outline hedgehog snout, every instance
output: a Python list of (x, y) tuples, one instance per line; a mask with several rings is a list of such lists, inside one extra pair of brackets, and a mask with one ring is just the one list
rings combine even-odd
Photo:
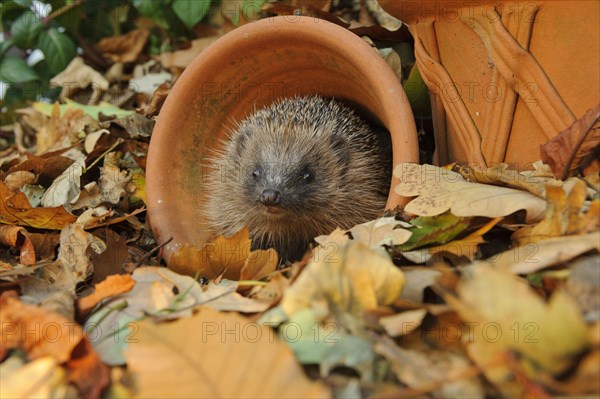
[(266, 189), (260, 194), (259, 198), (259, 202), (263, 205), (268, 207), (275, 206), (279, 206), (281, 203), (281, 193), (277, 190), (270, 189)]

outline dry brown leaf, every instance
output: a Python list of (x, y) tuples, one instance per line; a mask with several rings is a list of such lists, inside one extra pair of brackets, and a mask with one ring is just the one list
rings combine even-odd
[(131, 31), (124, 35), (110, 37), (102, 39), (97, 43), (96, 48), (106, 57), (115, 62), (127, 63), (136, 61), (141, 52), (145, 46), (150, 33), (147, 29), (137, 29)]
[(562, 187), (548, 185), (546, 188), (546, 196), (548, 203), (548, 207), (545, 213), (543, 220), (536, 225), (524, 227), (514, 233), (512, 238), (521, 246), (551, 238), (564, 235), (583, 234), (590, 232), (597, 231), (600, 222), (596, 216), (598, 215), (598, 201), (592, 201), (591, 205), (585, 213), (584, 208), (587, 192), (586, 184), (581, 179), (575, 179), (572, 187), (568, 195)]
[(143, 109), (143, 113), (145, 117), (151, 118), (158, 115), (169, 93), (172, 85), (168, 82), (164, 82), (154, 92), (149, 104)]
[(569, 173), (579, 167), (582, 160), (597, 147), (600, 145), (600, 103), (594, 108), (589, 110), (579, 119), (545, 144), (540, 147), (542, 161), (551, 167), (556, 178), (564, 180), (568, 177)]
[(85, 168), (85, 162), (83, 154), (80, 154), (80, 157), (64, 171), (61, 175), (56, 178), (48, 189), (44, 193), (41, 199), (41, 206), (48, 207), (64, 206), (71, 211), (70, 205), (71, 201), (78, 197), (81, 191), (80, 189), (81, 177)]
[[(350, 28), (351, 24), (334, 14), (328, 11), (328, 3), (324, 0), (292, 0), (291, 4), (287, 4), (283, 2), (268, 3), (263, 5), (262, 9), (272, 14), (282, 16), (290, 15), (291, 16), (301, 15), (315, 18), (329, 22), (340, 26), (344, 28)], [(230, 2), (242, 2), (245, 0), (226, 0)], [(244, 22), (253, 22), (251, 21), (246, 21), (244, 18)]]
[(113, 135), (117, 135), (120, 137), (127, 137), (131, 139), (149, 138), (152, 133), (155, 123), (155, 121), (145, 116), (136, 113), (127, 116), (100, 123), (100, 126), (110, 130)]
[(406, 392), (406, 397), (419, 396), (431, 391), (434, 397), (447, 398), (485, 398), (485, 393), (481, 381), (473, 377), (473, 373), (469, 373), (473, 368), (469, 360), (459, 354), (452, 352), (431, 351), (423, 352), (412, 349), (406, 349), (396, 345), (394, 341), (387, 337), (383, 337), (375, 345), (375, 351), (385, 357), (391, 364), (392, 368), (398, 379), (416, 392)]
[(590, 395), (590, 397), (596, 397), (600, 396), (600, 381), (597, 376), (600, 375), (600, 350), (596, 349), (582, 359), (572, 376), (565, 382), (560, 383), (559, 387), (562, 388), (562, 393), (569, 397), (575, 397), (585, 395)]
[(26, 171), (18, 171), (10, 173), (5, 177), (4, 182), (8, 188), (12, 191), (16, 191), (20, 190), (22, 186), (26, 185), (30, 185), (34, 183), (35, 179), (35, 175), (33, 173)]
[(453, 215), (466, 217), (471, 216), (481, 216), (493, 218), (506, 216), (523, 209), (527, 211), (527, 221), (532, 222), (542, 218), (546, 205), (546, 201), (528, 192), (497, 186), (468, 182), (458, 173), (431, 165), (423, 165), (404, 163), (396, 167), (393, 174), (402, 181), (394, 188), (397, 194), (408, 197), (417, 196), (405, 207), (405, 211), (422, 216), (435, 216), (450, 210)]
[(594, 249), (600, 252), (600, 232), (596, 232), (583, 235), (563, 236), (526, 244), (497, 254), (487, 260), (487, 263), (497, 268), (508, 270), (515, 274), (529, 274), (560, 263), (567, 262), (580, 255)]
[(120, 170), (119, 166), (113, 165), (109, 163), (105, 162), (103, 167), (100, 168), (100, 177), (97, 184), (94, 182), (84, 188), (72, 202), (71, 208), (75, 210), (86, 208), (94, 208), (103, 204), (117, 204), (127, 193), (126, 188), (127, 184), (131, 181), (131, 177), (127, 170)]
[(31, 208), (25, 194), (21, 192), (16, 193), (12, 193), (4, 183), (0, 181), (0, 219), (0, 223), (9, 224), (14, 224), (22, 226), (28, 226), (41, 229), (59, 230), (75, 222), (77, 217), (67, 212), (63, 206), (48, 208)]
[(401, 299), (417, 304), (421, 304), (423, 301), (423, 293), (424, 289), (435, 284), (437, 279), (443, 275), (442, 271), (434, 269), (430, 267), (406, 267), (402, 269), (407, 281), (405, 287), (402, 291), (401, 295)]
[(61, 399), (76, 396), (77, 394), (74, 389), (69, 389), (66, 373), (56, 360), (49, 356), (45, 356), (26, 363), (18, 360), (15, 356), (10, 358), (5, 361), (0, 369), (0, 377), (2, 381), (0, 385), (0, 397), (5, 398), (50, 398)]
[(391, 246), (403, 244), (411, 237), (412, 233), (404, 228), (412, 226), (397, 220), (393, 217), (384, 217), (369, 222), (354, 226), (350, 231), (354, 240), (365, 244), (371, 248), (375, 248), (384, 245)]
[[(234, 314), (221, 313), (203, 307), (195, 316), (168, 323), (156, 324), (150, 320), (139, 321), (135, 344), (131, 343), (125, 351), (128, 369), (132, 374), (135, 385), (134, 397), (141, 398), (207, 397), (218, 398), (245, 397), (250, 398), (326, 398), (331, 396), (327, 388), (320, 383), (310, 381), (304, 374), (287, 345), (278, 340), (271, 329)], [(194, 330), (198, 334), (189, 334)]]
[(32, 243), (34, 247), (35, 252), (38, 259), (55, 259), (56, 255), (56, 250), (59, 244), (60, 240), (60, 232), (47, 232), (45, 233), (29, 233), (29, 238)]
[(384, 59), (388, 65), (389, 65), (396, 75), (399, 81), (401, 82), (403, 81), (402, 70), (402, 64), (401, 59), (398, 53), (392, 49), (384, 58)]
[(476, 165), (472, 168), (468, 166), (455, 166), (454, 170), (470, 181), (486, 184), (497, 184), (506, 185), (510, 187), (526, 190), (542, 198), (545, 198), (545, 187), (549, 180), (555, 185), (562, 185), (561, 181), (550, 179), (545, 175), (539, 175), (545, 165), (540, 165), (536, 171), (529, 171), (521, 172), (516, 169), (512, 169), (509, 164), (500, 163), (487, 167)]
[(77, 301), (77, 305), (79, 312), (79, 314), (85, 316), (99, 303), (104, 299), (112, 297), (131, 291), (135, 285), (135, 282), (130, 275), (126, 274), (127, 275), (115, 275), (109, 276), (103, 281), (95, 285), (93, 293), (81, 298)]
[(191, 41), (191, 46), (185, 49), (172, 52), (166, 52), (154, 57), (157, 60), (162, 64), (163, 68), (168, 69), (173, 67), (186, 68), (200, 53), (217, 40), (220, 36), (212, 36), (198, 39)]
[[(192, 316), (194, 309), (201, 305), (220, 310), (254, 313), (263, 312), (270, 306), (272, 301), (261, 301), (244, 297), (236, 292), (237, 282), (225, 281), (218, 285), (211, 282), (206, 286), (202, 286), (195, 280), (188, 276), (183, 276), (163, 267), (141, 267), (134, 270), (132, 277), (135, 281), (135, 285), (132, 290), (104, 302), (87, 320), (85, 326), (86, 330), (94, 330), (94, 334), (103, 332), (113, 335), (111, 339), (97, 339), (92, 342), (104, 362), (111, 365), (121, 365), (125, 363), (121, 353), (122, 348), (130, 341), (132, 336), (137, 330), (137, 321), (149, 316), (157, 320), (182, 318)], [(131, 333), (115, 334), (114, 326), (131, 329)]]
[(280, 273), (274, 275), (270, 279), (266, 286), (255, 289), (259, 292), (252, 291), (250, 296), (258, 300), (271, 303), (271, 304), (279, 302), (283, 296), (285, 292), (290, 285), (290, 280), (285, 277)]
[(316, 242), (327, 250), (333, 251), (338, 249), (344, 246), (351, 239), (346, 232), (338, 227), (331, 234), (327, 235), (322, 235), (315, 238), (315, 242)]
[(57, 101), (52, 107), (51, 116), (47, 120), (45, 125), (36, 133), (36, 153), (41, 154), (49, 150), (63, 149), (70, 146), (79, 141), (78, 133), (83, 132), (84, 127), (89, 124), (97, 124), (91, 118), (85, 114), (83, 110), (74, 108), (67, 109), (61, 117), (60, 105)]
[(110, 371), (108, 367), (100, 361), (99, 357), (88, 340), (84, 339), (77, 345), (72, 353), (70, 358), (66, 365), (69, 372), (69, 381), (75, 385), (83, 398), (96, 399), (100, 397), (103, 390), (110, 382)]
[(29, 171), (38, 176), (38, 183), (47, 186), (59, 176), (74, 162), (72, 159), (61, 156), (64, 150), (59, 150), (59, 151), (38, 156), (27, 153), (26, 155), (27, 159), (15, 166), (10, 168), (9, 172), (24, 171)]
[(93, 271), (93, 265), (90, 260), (91, 252), (99, 253), (105, 250), (105, 245), (103, 241), (91, 234), (84, 231), (83, 227), (88, 218), (93, 214), (93, 210), (87, 210), (75, 222), (61, 230), (59, 253), (57, 260), (41, 269), (38, 275), (29, 277), (20, 282), (23, 293), (28, 296), (30, 300), (40, 303), (70, 317), (74, 315), (73, 299), (76, 292), (76, 286), (87, 279)]
[(75, 57), (69, 64), (66, 69), (51, 79), (50, 84), (61, 88), (60, 99), (71, 98), (75, 93), (91, 85), (95, 96), (99, 95), (98, 90), (107, 91), (109, 87), (109, 83), (103, 75), (84, 63), (84, 60), (80, 57)]
[(107, 220), (106, 219), (114, 214), (114, 211), (109, 211), (104, 214), (97, 215), (92, 219), (88, 219), (85, 225), (85, 229), (91, 229), (115, 224), (120, 223), (126, 220), (131, 220), (132, 223), (136, 223), (135, 216), (146, 211), (146, 208), (140, 208), (135, 210), (128, 214), (111, 219)]
[(388, 334), (393, 337), (409, 334), (420, 326), (422, 321), (427, 313), (427, 309), (415, 309), (417, 310), (406, 311), (390, 316), (380, 318), (379, 322)]
[(400, 27), (395, 26), (390, 28), (397, 28), (394, 30), (388, 29), (385, 27), (379, 25), (363, 26), (351, 26), (349, 30), (359, 36), (367, 36), (373, 40), (379, 40), (397, 42), (410, 40), (411, 36), (410, 32), (406, 26), (400, 22), (396, 20), (400, 25)]
[(0, 244), (12, 247), (17, 247), (20, 251), (19, 262), (23, 265), (31, 265), (35, 264), (36, 258), (34, 247), (28, 236), (27, 231), (23, 228), (15, 226), (0, 226)]
[(130, 260), (127, 243), (125, 238), (121, 236), (111, 229), (105, 229), (106, 234), (102, 237), (106, 243), (106, 250), (98, 255), (93, 255), (91, 259), (94, 266), (93, 284), (97, 284), (101, 282), (111, 275), (119, 275), (124, 269), (124, 267)]

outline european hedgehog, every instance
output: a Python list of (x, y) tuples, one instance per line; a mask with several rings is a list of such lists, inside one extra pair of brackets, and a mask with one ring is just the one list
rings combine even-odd
[(235, 234), (245, 226), (249, 229), (253, 249), (274, 247), (284, 262), (300, 259), (316, 236), (329, 233), (337, 227), (345, 229), (380, 216), (384, 210), (391, 176), (391, 157), (387, 154), (375, 132), (348, 107), (333, 99), (325, 99), (319, 96), (306, 96), (280, 100), (265, 108), (259, 110), (237, 125), (231, 133), (223, 151), (212, 160), (215, 170), (209, 175), (207, 183), (207, 203), (204, 211), (210, 227), (216, 234), (228, 236)]

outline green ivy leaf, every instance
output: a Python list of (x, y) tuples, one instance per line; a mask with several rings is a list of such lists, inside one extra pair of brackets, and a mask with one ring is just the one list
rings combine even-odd
[(56, 28), (51, 28), (39, 37), (38, 45), (39, 49), (43, 52), (47, 63), (51, 71), (54, 75), (64, 70), (69, 63), (76, 55), (76, 48), (74, 43), (66, 34), (59, 32)]
[(423, 80), (416, 63), (411, 70), (407, 79), (404, 83), (403, 87), (409, 100), (413, 112), (416, 116), (425, 117), (431, 114), (431, 105), (428, 88)]
[(144, 16), (151, 17), (160, 12), (164, 6), (169, 4), (169, 1), (161, 0), (133, 0), (133, 4), (136, 9)]
[(0, 60), (1, 60), (3, 56), (10, 47), (12, 47), (13, 43), (12, 40), (7, 40), (0, 43)]
[(40, 79), (32, 68), (28, 66), (25, 60), (16, 57), (8, 56), (3, 59), (0, 63), (0, 81), (2, 81), (10, 84), (27, 82)]
[(30, 8), (31, 4), (32, 4), (32, 0), (12, 0), (11, 2), (23, 8)]
[(133, 0), (133, 4), (141, 14), (151, 19), (160, 27), (173, 33), (177, 24), (181, 24), (170, 7), (171, 0)]
[(172, 6), (173, 10), (177, 16), (188, 28), (192, 28), (205, 17), (211, 4), (211, 0), (174, 0)]
[(429, 245), (436, 244), (444, 244), (451, 241), (459, 235), (465, 232), (470, 227), (470, 218), (458, 217), (449, 212), (439, 215), (428, 217), (417, 217), (409, 222), (414, 226), (410, 230), (413, 234), (407, 242), (397, 247), (402, 251), (409, 251)]
[(14, 44), (21, 49), (30, 49), (34, 47), (38, 36), (43, 28), (43, 24), (35, 14), (31, 11), (26, 11), (17, 18), (11, 27), (11, 34)]

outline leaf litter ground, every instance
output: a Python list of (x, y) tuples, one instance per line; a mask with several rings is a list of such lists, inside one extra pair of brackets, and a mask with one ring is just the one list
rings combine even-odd
[[(170, 88), (151, 72), (136, 83), (140, 93), (154, 93), (136, 113), (108, 103), (85, 106), (69, 100), (77, 94), (64, 90), (61, 105), (37, 103), (20, 110), (13, 126), (15, 145), (2, 150), (0, 166), (0, 253), (1, 397), (349, 397), (539, 397), (600, 394), (600, 228), (599, 163), (588, 156), (598, 149), (598, 109), (594, 109), (542, 148), (541, 161), (530, 171), (520, 172), (502, 164), (487, 168), (401, 164), (393, 171), (403, 182), (394, 188), (398, 194), (415, 197), (403, 211), (394, 212), (377, 220), (315, 238), (315, 248), (301, 261), (279, 268), (275, 251), (251, 251), (247, 230), (229, 238), (221, 237), (201, 248), (186, 246), (165, 263), (145, 219), (145, 168), (148, 145), (154, 120)], [(134, 30), (127, 35), (99, 43), (100, 50), (116, 63), (138, 59), (148, 34)], [(170, 72), (183, 67), (215, 38), (193, 42), (189, 49), (162, 54), (158, 60)], [(105, 82), (94, 70), (77, 58), (54, 81)]]

